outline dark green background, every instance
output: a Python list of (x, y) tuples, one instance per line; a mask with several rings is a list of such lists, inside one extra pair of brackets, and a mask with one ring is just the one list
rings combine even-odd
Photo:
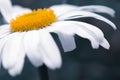
[[(81, 38), (76, 35), (75, 36), (77, 47), (74, 51), (66, 53), (64, 53), (56, 34), (52, 33), (52, 34), (58, 45), (60, 49), (62, 54), (63, 64), (61, 68), (56, 70), (49, 70), (50, 80), (120, 80), (120, 38), (120, 30), (119, 32), (120, 26), (120, 0), (65, 0), (67, 1), (63, 0), (12, 0), (12, 3), (15, 5), (19, 5), (33, 9), (48, 7), (52, 5), (57, 4), (67, 3), (81, 6), (85, 5), (89, 5), (93, 4), (98, 5), (104, 5), (113, 8), (116, 12), (116, 16), (115, 18), (111, 18), (110, 16), (104, 14), (100, 14), (105, 16), (115, 23), (118, 29), (119, 30), (114, 31), (110, 26), (100, 21), (93, 19), (94, 18), (80, 19), (82, 20), (95, 25), (102, 29), (105, 35), (111, 46), (110, 50), (108, 51), (101, 47), (100, 48), (96, 50), (92, 49), (89, 41)], [(6, 70), (2, 69), (0, 69), (0, 80), (39, 80), (39, 78), (38, 69), (32, 66), (26, 57), (26, 60), (24, 68), (21, 75), (19, 76), (14, 77), (10, 77)], [(0, 24), (2, 24), (3, 23), (2, 18), (2, 16), (0, 16), (1, 17)]]

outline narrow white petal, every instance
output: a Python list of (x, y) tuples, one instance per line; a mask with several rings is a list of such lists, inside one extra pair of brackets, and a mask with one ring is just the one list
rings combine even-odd
[(11, 32), (10, 27), (11, 26), (7, 24), (5, 25), (0, 26), (0, 39), (10, 34)]
[(66, 4), (61, 4), (63, 5), (55, 5), (50, 7), (50, 9), (52, 9), (57, 16), (59, 16), (65, 13), (66, 13), (71, 10), (77, 9), (79, 7), (75, 6)]
[(115, 30), (116, 28), (115, 24), (106, 18), (97, 14), (91, 12), (85, 11), (80, 11), (74, 10), (76, 11), (72, 11), (65, 14), (58, 18), (58, 20), (62, 20), (71, 19), (77, 18), (88, 17), (92, 17), (105, 22), (112, 26)]
[(106, 6), (96, 5), (89, 5), (87, 6), (83, 6), (79, 7), (79, 10), (90, 11), (92, 12), (105, 13), (113, 17), (115, 16), (115, 11), (113, 9)]
[(39, 32), (37, 31), (29, 31), (27, 32), (26, 33), (24, 37), (24, 45), (25, 51), (29, 60), (30, 60), (33, 65), (37, 67), (42, 65), (43, 61), (42, 63), (41, 53), (39, 51), (40, 46), (39, 48), (40, 39), (41, 39), (39, 35)]
[(84, 30), (85, 30), (90, 34), (94, 36), (95, 39), (96, 37), (96, 39), (99, 43), (103, 41), (104, 37), (104, 35), (102, 31), (98, 28), (97, 27), (87, 23), (78, 21), (67, 21), (74, 24), (79, 25), (79, 27), (80, 27)]
[(78, 24), (80, 28), (81, 27), (84, 31), (85, 29), (89, 34), (93, 35), (96, 40), (98, 41), (101, 46), (107, 49), (111, 48), (110, 47), (109, 43), (108, 42), (105, 38), (103, 32), (98, 28), (90, 24), (82, 22), (74, 21), (67, 21), (74, 24)]
[(39, 30), (40, 42), (40, 46), (39, 44), (40, 48), (40, 50), (39, 48), (41, 55), (42, 53), (42, 58), (44, 63), (45, 63), (47, 67), (52, 68), (50, 69), (60, 68), (62, 63), (60, 52), (54, 40), (48, 31), (47, 31), (43, 29), (41, 30)]
[(73, 22), (67, 21), (59, 21), (61, 22), (57, 22), (52, 25), (54, 28), (56, 27), (56, 30), (54, 29), (54, 31), (60, 31), (61, 32), (64, 34), (66, 34), (71, 35), (76, 34), (83, 38), (85, 38), (89, 40), (90, 40), (91, 44), (93, 48), (98, 48), (99, 46), (99, 42), (97, 41), (95, 36), (91, 34), (89, 34), (88, 30), (85, 29), (79, 26), (81, 26), (85, 27), (83, 25), (79, 25)]
[(105, 39), (99, 44), (106, 49), (109, 49), (110, 47), (110, 46), (109, 42)]
[(12, 12), (12, 5), (10, 0), (0, 0), (0, 11), (6, 21), (9, 22), (11, 20)]
[(3, 49), (2, 60), (3, 67), (6, 69), (9, 69), (15, 66), (17, 61), (17, 58), (20, 56), (18, 55), (24, 52), (19, 48), (21, 48), (20, 45), (21, 45), (21, 41), (22, 37), (18, 35), (21, 33), (15, 33), (14, 36), (13, 36), (7, 40), (7, 42), (5, 44)]

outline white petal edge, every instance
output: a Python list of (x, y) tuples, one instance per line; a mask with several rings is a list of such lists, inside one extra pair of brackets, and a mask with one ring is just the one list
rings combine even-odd
[(6, 24), (5, 25), (1, 25), (0, 28), (0, 39), (10, 34), (11, 34), (10, 25)]
[(58, 17), (58, 20), (65, 20), (77, 18), (88, 17), (92, 17), (105, 22), (112, 26), (113, 29), (116, 29), (116, 25), (112, 22), (106, 18), (97, 14), (91, 12), (85, 11), (80, 11), (74, 10), (76, 11), (71, 11), (65, 14), (60, 17)]
[(32, 11), (30, 8), (27, 8), (16, 5), (15, 5), (11, 8), (14, 8), (12, 10), (13, 14), (12, 19), (14, 19), (18, 16), (22, 15), (26, 13), (28, 13)]
[(12, 15), (12, 7), (11, 0), (0, 0), (0, 11), (6, 21), (9, 23), (11, 19)]
[(104, 35), (102, 31), (98, 28), (96, 28), (98, 27), (84, 22), (76, 21), (66, 21), (74, 24), (75, 24), (82, 28), (84, 30), (85, 30), (90, 34), (94, 36), (95, 39), (96, 37), (96, 39), (99, 43), (103, 41), (104, 37)]
[(52, 9), (57, 16), (61, 16), (60, 15), (67, 12), (68, 11), (73, 10), (79, 8), (77, 6), (65, 4), (61, 4), (63, 5), (55, 5), (50, 7), (50, 9)]
[(23, 35), (25, 34), (22, 34), (18, 35), (22, 38), (20, 39), (19, 40), (20, 44), (19, 45), (19, 51), (17, 57), (17, 58), (15, 66), (11, 67), (13, 68), (8, 69), (9, 74), (14, 77), (14, 76), (22, 74), (21, 73), (24, 65), (25, 57), (25, 53), (23, 45)]
[[(89, 31), (88, 33), (87, 30), (81, 28), (80, 25), (77, 25), (72, 23), (68, 21), (61, 21), (57, 22), (53, 24), (52, 25), (50, 28), (47, 29), (51, 32), (56, 32), (57, 31), (63, 33), (63, 36), (65, 34), (72, 35), (76, 34), (83, 38), (85, 38), (89, 40), (90, 40), (92, 47), (95, 49), (99, 47), (99, 43), (96, 39), (95, 37), (94, 39), (94, 36), (90, 34), (89, 35)], [(67, 30), (67, 31), (66, 32), (66, 30)]]
[(109, 49), (110, 47), (110, 46), (109, 42), (105, 39), (99, 44), (106, 49)]
[(10, 23), (11, 20), (16, 18), (16, 17), (25, 13), (31, 12), (31, 9), (22, 7), (17, 5), (13, 6), (12, 7), (11, 0), (0, 0), (0, 11), (2, 14), (4, 18), (7, 23)]
[(51, 69), (53, 69), (60, 68), (62, 64), (61, 55), (59, 50), (54, 40), (48, 31), (44, 29), (40, 29), (42, 30), (39, 30), (40, 42), (40, 49), (39, 50), (42, 55), (42, 59), (45, 65)]
[(40, 46), (39, 48), (40, 40), (39, 32), (35, 30), (34, 31), (30, 31), (26, 32), (26, 33), (23, 40), (24, 44), (25, 51), (27, 56), (31, 63), (32, 64), (36, 67), (41, 66), (43, 62), (42, 61), (42, 56), (40, 52), (39, 51)]
[(83, 22), (79, 22), (81, 21), (77, 22), (79, 21), (66, 21), (71, 23), (74, 24), (79, 25), (79, 27), (80, 27), (84, 30), (86, 30), (89, 34), (93, 35), (95, 39), (99, 42), (100, 45), (106, 49), (109, 49), (110, 47), (109, 43), (108, 42), (105, 38), (103, 32), (98, 28), (97, 27), (90, 24)]
[(8, 72), (11, 76), (15, 77), (16, 75), (20, 75), (22, 71), (24, 64), (24, 60), (25, 62), (24, 56), (19, 57), (22, 59), (18, 59), (16, 65), (12, 68), (8, 70)]
[(3, 55), (2, 57), (3, 53), (3, 49), (7, 41), (11, 38), (17, 35), (14, 33), (12, 34), (11, 34), (1, 39), (0, 40), (0, 63), (4, 63), (1, 61), (3, 61), (2, 59)]
[(73, 35), (64, 34), (60, 32), (56, 32), (58, 31), (54, 32), (57, 34), (59, 38), (64, 51), (64, 52), (68, 52), (73, 50), (77, 47), (76, 46), (75, 40)]
[[(59, 32), (59, 30), (60, 26), (56, 26), (50, 25), (52, 26), (48, 26), (46, 29), (50, 32), (56, 33), (57, 34), (61, 44), (64, 51), (64, 52), (68, 52), (74, 50), (76, 47), (75, 38), (74, 40), (74, 35), (72, 34), (64, 34), (64, 30), (63, 28), (63, 32), (62, 32), (61, 28)], [(58, 28), (55, 28), (56, 27)], [(67, 31), (67, 30), (66, 29), (66, 31)]]
[(19, 41), (23, 38), (20, 36), (19, 37), (20, 33), (14, 33), (14, 35), (9, 38), (6, 42), (4, 46), (3, 50), (2, 54), (3, 52), (2, 57), (2, 62), (3, 66), (5, 69), (9, 69), (15, 66), (18, 58), (19, 56), (19, 54), (23, 53), (23, 51), (19, 49), (22, 47), (20, 47), (21, 41)]
[(115, 15), (115, 11), (113, 9), (106, 6), (98, 5), (88, 5), (86, 6), (82, 6), (78, 8), (80, 10), (93, 12), (104, 13), (105, 13), (111, 16), (112, 17), (116, 16)]

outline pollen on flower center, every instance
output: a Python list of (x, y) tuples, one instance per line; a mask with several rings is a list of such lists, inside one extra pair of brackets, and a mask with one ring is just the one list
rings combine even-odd
[(19, 16), (15, 18), (17, 19), (12, 19), (10, 24), (11, 30), (11, 31), (16, 32), (20, 32), (32, 30), (40, 29), (45, 27), (56, 21), (56, 16), (53, 11), (54, 10), (48, 9), (39, 9), (35, 11), (32, 11), (32, 12)]

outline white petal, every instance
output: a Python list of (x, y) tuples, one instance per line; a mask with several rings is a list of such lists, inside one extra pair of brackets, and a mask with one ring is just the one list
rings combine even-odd
[(99, 44), (106, 49), (109, 49), (110, 47), (110, 45), (106, 39), (105, 39)]
[(9, 69), (15, 66), (18, 58), (21, 53), (23, 53), (23, 51), (20, 46), (21, 44), (21, 42), (22, 36), (18, 35), (21, 33), (15, 33), (14, 36), (13, 36), (7, 40), (7, 42), (5, 44), (3, 49), (2, 60), (3, 67), (6, 69)]
[[(20, 74), (22, 71), (24, 65), (25, 55), (25, 51), (24, 50), (22, 38), (19, 39), (20, 44), (18, 45), (19, 47), (19, 51), (17, 57), (16, 63), (15, 66), (11, 67), (13, 68), (8, 69), (8, 71), (11, 76), (15, 76)], [(21, 34), (21, 36), (22, 36), (22, 35)], [(17, 53), (16, 52), (16, 54), (17, 54)]]
[(96, 27), (90, 24), (82, 22), (74, 21), (67, 21), (74, 24), (78, 24), (80, 28), (81, 27), (84, 31), (85, 29), (89, 34), (93, 35), (96, 40), (98, 41), (101, 46), (107, 49), (111, 48), (110, 47), (110, 46), (107, 40), (106, 40), (102, 31)]
[(10, 34), (11, 32), (10, 27), (11, 26), (7, 24), (5, 25), (0, 26), (0, 39)]
[(8, 70), (9, 74), (14, 77), (14, 76), (19, 75), (21, 74), (24, 64), (24, 59), (25, 61), (24, 56), (19, 56), (19, 60), (18, 58), (16, 65), (12, 68)]
[(18, 16), (23, 15), (23, 14), (31, 12), (31, 9), (23, 7), (16, 5), (12, 7), (14, 8), (12, 10), (13, 14), (12, 19), (13, 17), (13, 19), (17, 17)]
[(96, 37), (96, 39), (99, 43), (103, 41), (104, 37), (104, 35), (102, 31), (98, 28), (97, 27), (87, 23), (78, 21), (68, 21), (68, 22), (79, 25), (79, 27), (80, 27), (84, 30), (85, 30), (90, 34), (94, 36), (95, 39)]
[(58, 18), (58, 20), (62, 20), (71, 19), (77, 18), (88, 17), (92, 17), (105, 22), (112, 26), (115, 30), (116, 28), (115, 24), (106, 18), (94, 13), (86, 11), (80, 11), (74, 10), (76, 11), (72, 11), (65, 14)]
[(11, 20), (12, 12), (12, 5), (10, 0), (0, 0), (0, 11), (6, 21), (9, 22)]
[(17, 35), (15, 34), (11, 34), (1, 39), (0, 40), (0, 64), (2, 60), (3, 50), (3, 49), (7, 41), (11, 38)]
[(11, 20), (16, 17), (23, 14), (24, 13), (30, 12), (32, 10), (28, 8), (24, 8), (19, 6), (12, 6), (12, 5), (10, 0), (0, 0), (0, 10), (4, 18), (7, 23), (10, 23), (10, 19)]
[(57, 16), (59, 16), (71, 10), (77, 9), (79, 7), (75, 6), (66, 4), (61, 4), (63, 5), (55, 5), (50, 7), (50, 9), (52, 9)]
[(52, 68), (50, 69), (60, 68), (62, 63), (61, 56), (58, 48), (55, 42), (50, 34), (50, 33), (43, 29), (41, 29), (40, 31), (39, 29), (40, 43), (40, 50), (39, 48), (41, 55), (42, 53), (42, 58), (44, 63), (45, 63), (47, 67)]
[[(51, 24), (53, 25), (47, 27), (46, 29), (50, 32), (53, 32), (57, 34), (60, 40), (62, 47), (65, 53), (66, 52), (71, 51), (75, 49), (76, 47), (76, 46), (74, 38), (74, 34), (70, 32), (67, 30), (66, 31), (66, 26), (62, 27), (58, 25), (60, 24), (57, 25), (55, 22), (55, 24)], [(61, 21), (61, 23), (62, 23), (62, 22)]]
[[(79, 36), (87, 39), (90, 40), (91, 44), (93, 48), (98, 48), (99, 46), (99, 42), (95, 39), (97, 38), (93, 36), (95, 35), (89, 34), (88, 30), (84, 29), (81, 27), (80, 26), (80, 25), (74, 23), (69, 21), (60, 21), (58, 22), (57, 22), (52, 25), (54, 27), (52, 28), (56, 28), (52, 30), (55, 30), (52, 32), (56, 31), (63, 32), (61, 33), (71, 35), (75, 34), (79, 35)], [(82, 25), (81, 24), (81, 26), (82, 26)], [(84, 26), (83, 25), (83, 27), (84, 27)]]
[(79, 7), (79, 10), (82, 10), (94, 12), (105, 13), (113, 17), (115, 16), (115, 11), (112, 9), (106, 6), (96, 5), (89, 5), (87, 6), (83, 6)]
[(74, 50), (76, 47), (75, 41), (73, 35), (64, 34), (59, 32), (54, 32), (57, 33), (63, 48), (64, 52), (68, 52)]
[(37, 31), (30, 31), (26, 32), (26, 33), (24, 37), (24, 45), (25, 51), (29, 60), (30, 60), (33, 65), (37, 67), (42, 65), (42, 61), (41, 54), (39, 51), (40, 46), (39, 48), (40, 39), (39, 32)]

